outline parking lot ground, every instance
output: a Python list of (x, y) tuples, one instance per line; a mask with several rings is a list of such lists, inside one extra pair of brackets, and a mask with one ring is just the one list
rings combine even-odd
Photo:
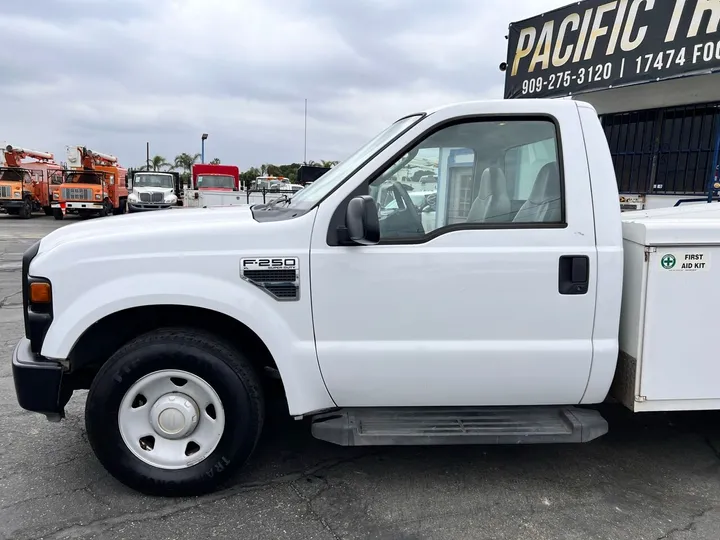
[(23, 334), (20, 291), (20, 261), (22, 252), (38, 238), (75, 220), (57, 221), (42, 216), (25, 222), (0, 214), (0, 539), (173, 539), (198, 538), (289, 539), (582, 539), (683, 540), (720, 538), (720, 413), (634, 415), (615, 405), (602, 406), (611, 428), (608, 435), (590, 444), (498, 447), (339, 448), (311, 438), (306, 421), (296, 422), (284, 415), (280, 405), (273, 406), (261, 443), (234, 487), (206, 497), (182, 499), (148, 498), (131, 491), (110, 477), (96, 461), (86, 441), (83, 416), (85, 393), (75, 394), (61, 423), (49, 423), (42, 416), (22, 411), (16, 404), (10, 361), (13, 346)]

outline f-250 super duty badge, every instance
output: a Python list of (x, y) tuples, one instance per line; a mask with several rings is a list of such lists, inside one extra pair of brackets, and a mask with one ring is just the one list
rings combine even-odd
[(257, 258), (242, 258), (240, 268), (240, 275), (242, 279), (260, 288), (279, 301), (294, 301), (299, 299), (299, 259), (292, 257), (259, 257)]

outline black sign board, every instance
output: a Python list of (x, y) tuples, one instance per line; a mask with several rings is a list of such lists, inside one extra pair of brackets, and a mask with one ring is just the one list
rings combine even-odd
[(297, 182), (302, 185), (316, 180), (326, 172), (330, 170), (330, 167), (312, 166), (306, 165), (302, 165), (297, 172)]
[(590, 91), (716, 71), (720, 71), (720, 0), (585, 0), (509, 26), (505, 98), (557, 97)]

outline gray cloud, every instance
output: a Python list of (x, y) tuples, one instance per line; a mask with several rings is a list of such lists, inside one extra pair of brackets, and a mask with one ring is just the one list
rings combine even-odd
[(304, 98), (310, 99), (308, 146), (310, 159), (342, 159), (384, 125), (402, 115), (449, 101), (501, 97), (502, 75), (496, 67), (505, 57), (507, 23), (565, 4), (565, 0), (444, 0), (353, 0), (150, 0), (55, 0), (51, 2), (30, 1), (5, 4), (0, 12), (0, 30), (5, 50), (14, 52), (0, 57), (0, 98), (4, 105), (0, 140), (61, 152), (66, 144), (83, 144), (118, 155), (127, 167), (143, 162), (145, 142), (151, 141), (151, 151), (172, 159), (177, 153), (199, 151), (199, 134), (208, 131), (207, 154), (246, 168), (265, 162), (285, 162), (302, 160)]

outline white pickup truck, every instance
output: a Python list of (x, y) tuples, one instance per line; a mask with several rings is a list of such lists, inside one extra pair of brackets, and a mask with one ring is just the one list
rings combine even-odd
[[(13, 353), (13, 371), (19, 405), (58, 421), (74, 390), (88, 388), (86, 419), (88, 438), (100, 462), (123, 483), (149, 494), (182, 495), (206, 492), (227, 483), (252, 453), (263, 427), (265, 375), (270, 373), (281, 378), (290, 416), (310, 419), (314, 436), (341, 445), (465, 444), (586, 442), (604, 434), (609, 426), (593, 407), (611, 394), (635, 412), (720, 408), (720, 369), (713, 339), (720, 296), (717, 267), (710, 264), (720, 245), (720, 219), (715, 204), (621, 215), (613, 166), (601, 125), (592, 106), (575, 101), (515, 100), (457, 104), (399, 119), (353, 155), (293, 196), (264, 205), (136, 215), (71, 225), (47, 235), (24, 255), (22, 276), (26, 336)], [(437, 193), (425, 217), (399, 179), (405, 164), (418, 156), (437, 164)], [(389, 190), (397, 202), (381, 212), (370, 194)]]

